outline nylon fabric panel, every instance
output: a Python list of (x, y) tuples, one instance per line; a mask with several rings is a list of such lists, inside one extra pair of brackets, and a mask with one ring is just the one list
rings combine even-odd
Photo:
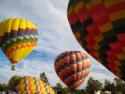
[(124, 43), (125, 31), (125, 1), (123, 0), (86, 0), (80, 0), (76, 2), (77, 1), (70, 0), (69, 3), (67, 10), (67, 14), (69, 23), (73, 33), (78, 41), (85, 50), (96, 59), (106, 67), (112, 72), (124, 80), (125, 80), (125, 69), (123, 61), (125, 61), (125, 53), (124, 49), (125, 47)]

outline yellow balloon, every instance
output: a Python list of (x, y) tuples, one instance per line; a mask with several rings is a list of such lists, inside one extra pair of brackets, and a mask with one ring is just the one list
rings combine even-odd
[(38, 33), (36, 28), (34, 24), (33, 24), (29, 21), (24, 19), (18, 18), (10, 18), (5, 20), (0, 23), (0, 44), (1, 48), (10, 61), (11, 63), (12, 64), (17, 63), (24, 58), (29, 54), (31, 53), (33, 49), (36, 45), (38, 38)]
[(19, 82), (17, 86), (17, 88), (18, 94), (55, 94), (54, 91), (51, 86), (46, 83), (45, 83), (39, 79), (36, 78), (31, 76), (27, 76), (23, 78), (19, 81)]

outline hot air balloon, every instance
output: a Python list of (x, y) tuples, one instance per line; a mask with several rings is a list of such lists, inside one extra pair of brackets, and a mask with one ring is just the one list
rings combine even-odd
[[(38, 39), (38, 33), (36, 28), (34, 24), (33, 24), (27, 20), (19, 18), (10, 18), (5, 20), (0, 23), (0, 46), (2, 50), (10, 61), (12, 65), (13, 64), (17, 63), (24, 58), (29, 54), (31, 53), (33, 49), (36, 45), (36, 43)], [(14, 70), (14, 66), (12, 66), (13, 71)]]
[(27, 76), (23, 77), (23, 78), (19, 80), (17, 87), (16, 87), (18, 94), (55, 94), (54, 91), (50, 85), (45, 83), (39, 79), (35, 77), (31, 76)]
[(67, 51), (65, 52), (60, 54), (55, 61), (55, 68), (56, 72), (59, 77), (66, 85), (72, 89), (76, 89), (78, 87), (84, 82), (87, 75), (89, 74), (90, 70), (90, 62), (87, 54), (83, 52), (77, 51)]
[(68, 5), (67, 14), (69, 23), (74, 34), (76, 38), (81, 45), (86, 51), (100, 62), (105, 66), (111, 71), (119, 77), (125, 81), (125, 0), (70, 0)]

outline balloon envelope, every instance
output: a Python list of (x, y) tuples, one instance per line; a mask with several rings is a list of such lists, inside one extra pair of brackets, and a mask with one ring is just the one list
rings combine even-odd
[(27, 76), (23, 78), (22, 78), (19, 82), (17, 86), (17, 88), (18, 94), (55, 94), (53, 88), (52, 90), (51, 86), (45, 83), (39, 79), (36, 78), (32, 76)]
[(19, 18), (10, 18), (5, 20), (0, 23), (0, 46), (3, 51), (10, 61), (12, 65), (13, 64), (16, 63), (23, 59), (25, 57), (32, 52), (33, 49), (36, 45), (36, 43), (38, 39), (38, 33), (36, 28), (34, 24), (33, 24), (27, 20)]
[(89, 74), (90, 70), (90, 62), (87, 55), (86, 54), (86, 53), (78, 51), (66, 51), (68, 52), (61, 53), (57, 58), (55, 61), (55, 68), (56, 72), (59, 77), (65, 84), (71, 88), (75, 89), (81, 85), (85, 80), (86, 76)]
[(76, 38), (83, 48), (85, 48), (87, 51), (89, 53), (115, 74), (122, 79), (125, 80), (125, 0), (70, 0), (69, 3), (67, 13), (69, 22), (72, 30)]

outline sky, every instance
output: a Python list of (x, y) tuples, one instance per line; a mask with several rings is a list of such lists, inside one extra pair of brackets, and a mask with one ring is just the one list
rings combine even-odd
[[(24, 76), (29, 75), (37, 77), (39, 77), (40, 73), (45, 72), (49, 80), (51, 85), (55, 86), (57, 82), (61, 82), (64, 85), (59, 79), (57, 75), (56, 74), (54, 67), (54, 62), (57, 56), (61, 53), (67, 51), (73, 50), (84, 51), (84, 50), (79, 44), (76, 40), (70, 28), (67, 18), (67, 9), (68, 1), (70, 0), (0, 0), (0, 21), (12, 17), (18, 17), (26, 19), (30, 21), (35, 24), (38, 30), (39, 34), (39, 39), (36, 47), (32, 52), (32, 53), (25, 58), (23, 60), (16, 64), (16, 71), (14, 71), (10, 70), (11, 66), (10, 62), (9, 61), (1, 50), (0, 51), (0, 83), (8, 83), (8, 81), (11, 77), (15, 75)], [(93, 78), (98, 80), (102, 82), (106, 79), (111, 80), (115, 77), (112, 73), (105, 68), (98, 62), (90, 56), (91, 66), (91, 71), (87, 79), (92, 76)], [(79, 87), (80, 88), (85, 87), (87, 80)]]

